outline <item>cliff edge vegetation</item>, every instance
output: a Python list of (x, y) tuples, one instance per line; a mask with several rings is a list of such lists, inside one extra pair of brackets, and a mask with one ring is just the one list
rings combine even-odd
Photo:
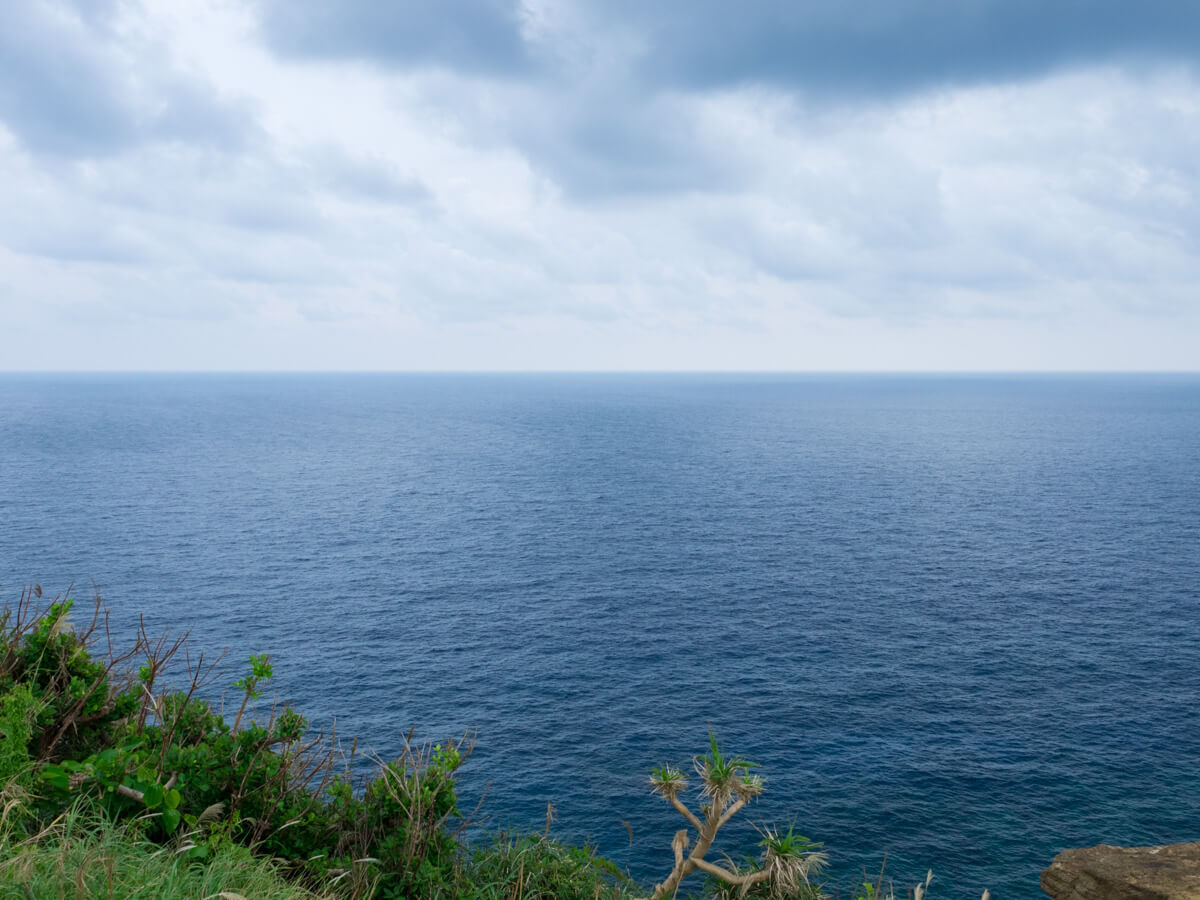
[[(546, 830), (533, 833), (500, 832), (466, 841), (471, 816), (460, 808), (455, 777), (475, 746), (471, 733), (439, 743), (418, 743), (409, 735), (395, 760), (375, 759), (371, 777), (352, 777), (357, 742), (347, 752), (336, 734), (316, 731), (302, 714), (289, 707), (260, 703), (274, 671), (270, 655), (252, 655), (241, 677), (226, 683), (218, 656), (196, 651), (185, 637), (151, 636), (140, 624), (129, 648), (116, 645), (100, 598), (81, 617), (72, 599), (45, 600), (36, 584), (0, 612), (0, 897), (296, 898), (532, 898), (743, 897), (814, 900), (825, 896), (818, 878), (826, 855), (793, 830), (763, 829), (758, 859), (712, 861), (719, 830), (766, 788), (753, 762), (725, 753), (711, 733), (707, 752), (692, 759), (694, 775), (670, 764), (652, 772), (648, 785), (682, 816), (685, 825), (670, 843), (674, 863), (654, 889), (646, 891), (592, 849), (559, 842)], [(232, 723), (206, 699), (232, 687), (235, 697)], [(879, 879), (850, 892), (855, 899), (874, 900), (892, 892)], [(691, 806), (686, 803), (693, 776), (698, 786)]]

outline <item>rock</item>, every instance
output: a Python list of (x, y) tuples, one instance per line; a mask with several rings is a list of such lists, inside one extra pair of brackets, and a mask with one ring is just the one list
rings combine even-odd
[(1055, 900), (1200, 900), (1200, 842), (1148, 847), (1120, 847), (1100, 845), (1091, 848), (1066, 850), (1056, 856), (1050, 866), (1041, 873), (1042, 890)]

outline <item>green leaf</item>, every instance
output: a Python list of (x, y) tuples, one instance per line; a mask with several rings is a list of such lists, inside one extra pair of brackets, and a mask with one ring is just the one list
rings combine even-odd
[(166, 810), (170, 811), (176, 809), (179, 805), (181, 801), (181, 793), (176, 789), (172, 788), (165, 793), (163, 800), (163, 804)]
[(164, 793), (162, 787), (156, 783), (148, 786), (143, 793), (143, 802), (148, 809), (153, 809), (163, 803), (164, 797)]
[(102, 751), (95, 756), (95, 764), (103, 766), (116, 762), (119, 758), (119, 754), (116, 749), (110, 748)]
[(69, 790), (69, 777), (67, 773), (61, 766), (53, 765), (46, 765), (41, 768), (40, 773), (43, 780), (51, 786), (59, 790), (65, 791)]
[[(179, 824), (181, 817), (180, 812), (174, 808), (165, 808), (161, 815), (161, 821), (164, 829), (168, 835), (172, 834)], [(178, 793), (173, 791), (171, 793)]]

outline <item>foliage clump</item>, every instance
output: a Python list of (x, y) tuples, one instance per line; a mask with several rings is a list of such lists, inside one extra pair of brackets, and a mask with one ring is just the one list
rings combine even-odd
[[(613, 872), (578, 860), (575, 851), (548, 840), (518, 850), (499, 841), (492, 856), (466, 850), (458, 837), (468, 820), (459, 807), (455, 778), (474, 747), (471, 734), (437, 744), (415, 743), (409, 733), (396, 759), (378, 760), (374, 778), (355, 780), (350, 773), (355, 750), (342, 755), (335, 734), (312, 733), (307, 719), (287, 706), (256, 710), (274, 671), (269, 655), (251, 655), (246, 675), (231, 683), (237, 708), (231, 725), (207, 698), (219, 689), (219, 661), (192, 654), (185, 639), (151, 638), (140, 624), (132, 649), (116, 651), (98, 598), (86, 627), (71, 624), (72, 599), (42, 604), (41, 588), (34, 585), (0, 615), (0, 841), (30, 847), (60, 834), (64, 815), (78, 823), (81, 812), (126, 830), (133, 844), (153, 843), (180, 865), (206, 866), (240, 848), (268, 860), (300, 885), (350, 898), (587, 896), (610, 895)], [(477, 875), (511, 887), (504, 861), (517, 859), (516, 894), (490, 892), (468, 881)], [(570, 871), (576, 884), (566, 893), (530, 893), (531, 886), (550, 882)], [(15, 862), (0, 870), (0, 886), (16, 872)]]
[[(471, 734), (436, 744), (414, 742), (410, 731), (396, 759), (377, 759), (374, 777), (355, 780), (351, 774), (355, 748), (343, 755), (335, 734), (313, 733), (306, 718), (288, 706), (258, 707), (275, 670), (269, 654), (251, 655), (245, 675), (226, 685), (236, 691), (232, 725), (208, 698), (220, 694), (220, 660), (192, 654), (186, 639), (151, 638), (140, 622), (131, 649), (116, 650), (99, 597), (84, 625), (72, 623), (73, 599), (42, 603), (42, 588), (33, 586), (0, 612), (0, 887), (39, 885), (40, 895), (199, 896), (327, 897), (402, 900), (437, 897), (479, 900), (594, 900), (637, 896), (640, 892), (629, 877), (589, 848), (568, 846), (550, 838), (550, 810), (544, 834), (495, 834), (489, 843), (467, 845), (460, 836), (471, 820), (459, 808), (456, 777), (475, 746)], [(682, 880), (696, 871), (708, 876), (705, 893), (713, 897), (816, 900), (824, 895), (810, 880), (827, 861), (819, 846), (793, 831), (761, 828), (760, 856), (741, 865), (707, 859), (720, 829), (766, 789), (756, 763), (723, 752), (710, 732), (708, 752), (691, 761), (699, 789), (692, 808), (685, 802), (693, 776), (669, 764), (651, 772), (650, 784), (688, 823), (673, 839), (674, 866), (652, 893), (653, 900), (677, 897)], [(882, 900), (881, 885), (868, 886), (861, 900)]]

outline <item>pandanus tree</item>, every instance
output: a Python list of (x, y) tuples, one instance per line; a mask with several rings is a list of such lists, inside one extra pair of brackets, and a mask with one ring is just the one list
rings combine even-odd
[(664, 765), (650, 774), (651, 792), (661, 796), (676, 809), (696, 832), (694, 841), (688, 828), (680, 829), (673, 838), (674, 866), (667, 878), (655, 887), (652, 900), (674, 896), (682, 879), (699, 870), (738, 890), (739, 896), (744, 896), (755, 885), (769, 885), (772, 894), (780, 897), (795, 896), (809, 885), (809, 875), (820, 870), (828, 858), (806, 839), (789, 830), (784, 834), (770, 828), (762, 830), (761, 855), (759, 865), (743, 872), (705, 859), (721, 827), (765, 790), (764, 779), (751, 771), (759, 766), (739, 756), (727, 756), (722, 753), (714, 735), (709, 733), (710, 754), (693, 758), (693, 766), (700, 782), (698, 813), (689, 808), (681, 798), (689, 789), (690, 778), (679, 767)]

